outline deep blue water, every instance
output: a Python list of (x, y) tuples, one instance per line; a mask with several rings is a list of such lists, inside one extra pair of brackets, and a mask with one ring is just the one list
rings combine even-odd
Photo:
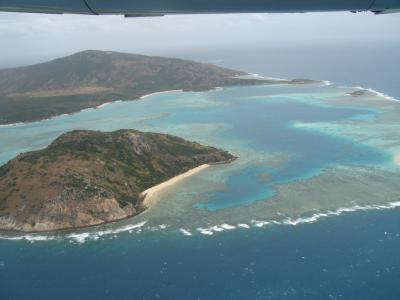
[(364, 41), (358, 40), (347, 43), (336, 43), (333, 39), (331, 43), (323, 44), (318, 41), (309, 45), (277, 45), (273, 43), (261, 43), (257, 45), (241, 45), (241, 47), (233, 47), (214, 49), (176, 53), (171, 53), (172, 57), (178, 55), (183, 58), (187, 58), (215, 63), (225, 67), (234, 68), (273, 77), (286, 78), (307, 78), (329, 80), (339, 85), (352, 86), (362, 86), (366, 88), (372, 88), (396, 98), (400, 100), (400, 78), (398, 74), (398, 66), (400, 62), (400, 43), (398, 39), (382, 43), (372, 40)]
[(356, 213), (326, 219), (317, 223), (297, 226), (279, 226), (247, 231), (236, 231), (210, 237), (186, 237), (174, 232), (155, 233), (133, 238), (129, 235), (121, 235), (113, 242), (88, 242), (82, 245), (57, 243), (0, 242), (0, 298), (5, 299), (217, 299), (316, 299), (374, 299), (396, 300), (400, 294), (400, 218), (397, 210)]

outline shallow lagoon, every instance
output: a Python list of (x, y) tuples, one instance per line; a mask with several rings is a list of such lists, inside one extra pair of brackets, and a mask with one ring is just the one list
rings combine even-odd
[(108, 230), (112, 231), (146, 222), (141, 230), (154, 230), (161, 227), (170, 230), (184, 229), (184, 234), (202, 233), (208, 235), (238, 227), (264, 226), (269, 222), (288, 224), (317, 219), (326, 215), (340, 214), (344, 210), (385, 208), (395, 207), (400, 198), (400, 191), (397, 184), (400, 177), (400, 168), (394, 164), (394, 158), (400, 143), (395, 116), (400, 114), (399, 104), (370, 93), (355, 98), (346, 94), (354, 89), (321, 84), (307, 85), (281, 85), (227, 88), (204, 92), (185, 92), (173, 91), (147, 97), (141, 101), (115, 102), (97, 109), (89, 109), (79, 113), (27, 124), (0, 127), (1, 140), (0, 163), (5, 162), (20, 152), (44, 147), (60, 134), (73, 129), (91, 129), (108, 131), (124, 128), (133, 128), (146, 131), (165, 132), (228, 150), (240, 157), (233, 164), (214, 166), (165, 190), (156, 206), (135, 218), (86, 230), (77, 230), (78, 234)]

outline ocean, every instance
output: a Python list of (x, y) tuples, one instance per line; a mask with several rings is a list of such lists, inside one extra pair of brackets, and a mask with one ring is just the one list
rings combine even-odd
[[(357, 86), (365, 86), (397, 98), (400, 94), (392, 64), (387, 67), (388, 72), (371, 75), (358, 55), (345, 75), (333, 55), (325, 57), (326, 65), (316, 63), (314, 68), (301, 68), (313, 55), (309, 52), (296, 68), (267, 59), (266, 50), (252, 50), (252, 55), (240, 55), (240, 51), (214, 52), (202, 56), (192, 53), (192, 57), (206, 61), (219, 60), (218, 64), (268, 76), (288, 78), (301, 77), (329, 80), (335, 84), (287, 85), (227, 88), (195, 93), (174, 91), (151, 96), (140, 101), (114, 103), (98, 108), (34, 123), (0, 127), (0, 165), (19, 153), (44, 147), (62, 132), (80, 128), (110, 131), (125, 128), (171, 133), (192, 140), (226, 149), (240, 157), (233, 164), (211, 167), (166, 190), (155, 207), (135, 218), (92, 228), (53, 233), (23, 234), (0, 232), (0, 299), (355, 299), (398, 299), (400, 295), (400, 210), (400, 167), (395, 164), (393, 157), (400, 153), (399, 103), (372, 92), (356, 98), (348, 95)], [(380, 53), (385, 58), (392, 49), (387, 48)], [(400, 59), (395, 52), (392, 60)]]
[(262, 74), (266, 76), (281, 78), (306, 78), (333, 81), (336, 85), (351, 86), (361, 86), (379, 91), (396, 98), (400, 100), (400, 80), (397, 67), (400, 62), (400, 41), (392, 40), (385, 43), (378, 42), (372, 39), (367, 41), (361, 39), (352, 41), (338, 43), (334, 40), (330, 43), (320, 43), (317, 39), (314, 43), (307, 45), (278, 45), (269, 42), (266, 37), (265, 44), (246, 45), (217, 49), (195, 49), (183, 52), (168, 52), (164, 55), (177, 56), (183, 58), (213, 63), (225, 67), (234, 68), (252, 73)]
[(400, 275), (398, 254), (400, 250), (400, 228), (398, 211), (390, 210), (382, 212), (355, 213), (323, 220), (317, 223), (291, 227), (275, 227), (245, 231), (232, 231), (217, 236), (196, 238), (183, 236), (174, 232), (132, 236), (124, 233), (106, 242), (90, 242), (80, 245), (61, 242), (51, 244), (38, 242), (34, 243), (9, 242), (1, 244), (1, 269), (2, 299), (217, 299), (397, 299), (400, 292), (398, 282)]

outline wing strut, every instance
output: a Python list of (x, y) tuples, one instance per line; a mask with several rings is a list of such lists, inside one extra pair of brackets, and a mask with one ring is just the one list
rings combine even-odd
[(93, 15), (100, 15), (95, 11), (94, 11), (88, 3), (87, 0), (83, 0), (83, 1), (85, 5), (88, 9)]

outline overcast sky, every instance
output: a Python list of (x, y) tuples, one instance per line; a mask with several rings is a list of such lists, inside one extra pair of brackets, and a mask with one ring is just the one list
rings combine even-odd
[(231, 15), (170, 16), (150, 18), (124, 18), (120, 16), (91, 16), (0, 13), (0, 67), (8, 67), (38, 62), (88, 49), (112, 50), (157, 55), (170, 55), (178, 51), (207, 51), (214, 48), (247, 46), (284, 47), (295, 45), (311, 45), (336, 43), (353, 43), (357, 44), (370, 43), (377, 44), (398, 41), (400, 37), (400, 14), (374, 16), (369, 13), (352, 14), (348, 13), (279, 14), (253, 14)]

